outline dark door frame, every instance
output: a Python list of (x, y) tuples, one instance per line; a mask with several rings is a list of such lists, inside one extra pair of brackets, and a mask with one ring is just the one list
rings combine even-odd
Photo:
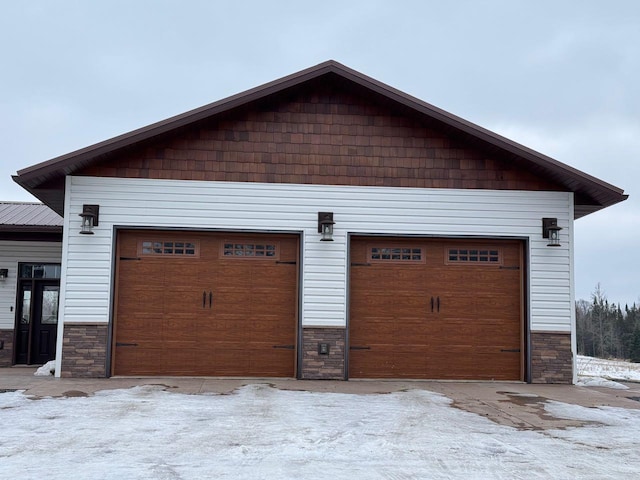
[[(16, 288), (16, 309), (14, 335), (14, 341), (13, 364), (30, 365), (46, 363), (42, 358), (37, 358), (40, 338), (36, 338), (42, 326), (42, 300), (45, 287), (57, 287), (59, 293), (60, 283), (60, 278), (35, 278), (18, 278)], [(23, 293), (26, 289), (31, 291), (29, 307), (29, 321), (26, 327), (21, 322), (23, 314)], [(49, 329), (53, 331), (53, 338), (51, 342), (51, 353), (46, 357), (50, 360), (55, 360), (58, 319)], [(57, 308), (59, 309), (59, 295)], [(26, 334), (26, 339), (22, 336)], [(23, 347), (27, 351), (22, 351)]]

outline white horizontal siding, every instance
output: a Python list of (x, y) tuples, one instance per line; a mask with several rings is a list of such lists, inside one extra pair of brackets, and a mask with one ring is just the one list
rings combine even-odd
[[(572, 306), (570, 240), (571, 236), (572, 200), (570, 192), (554, 192), (429, 189), (217, 182), (80, 177), (70, 177), (67, 188), (68, 213), (65, 234), (68, 246), (64, 319), (68, 322), (108, 321), (114, 226), (126, 227), (189, 228), (302, 232), (302, 323), (306, 326), (344, 326), (346, 318), (348, 262), (347, 255), (347, 234), (391, 234), (448, 236), (517, 237), (531, 240), (529, 274), (531, 328), (535, 330), (570, 331)], [(92, 236), (79, 235), (82, 203), (100, 204), (100, 224)], [(549, 248), (541, 235), (542, 217), (558, 217), (561, 228), (562, 247)], [(334, 242), (320, 242), (317, 227), (317, 211), (334, 211), (335, 229)]]
[(0, 268), (8, 268), (8, 278), (0, 282), (0, 329), (13, 329), (15, 325), (18, 265), (20, 263), (61, 263), (62, 251), (62, 244), (59, 242), (44, 242), (0, 241)]

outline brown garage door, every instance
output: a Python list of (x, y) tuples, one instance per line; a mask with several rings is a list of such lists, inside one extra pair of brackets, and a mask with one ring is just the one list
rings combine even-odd
[(478, 241), (353, 237), (351, 245), (349, 378), (402, 378), (522, 380), (523, 323), (522, 306), (522, 245), (516, 241)]
[(266, 376), (273, 377), (291, 377), (295, 375), (295, 354), (297, 315), (297, 277), (298, 237), (293, 235), (240, 235), (185, 232), (121, 231), (118, 235), (116, 309), (112, 369), (114, 375)]

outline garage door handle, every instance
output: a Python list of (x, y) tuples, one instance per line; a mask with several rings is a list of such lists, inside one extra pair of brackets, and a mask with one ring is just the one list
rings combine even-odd
[(434, 298), (432, 295), (431, 300), (431, 311), (433, 314), (434, 310)]
[(213, 299), (212, 292), (211, 290), (209, 293), (209, 308), (212, 308)]
[(202, 302), (202, 308), (205, 308), (206, 304), (206, 291), (203, 291)]
[(437, 307), (437, 311), (439, 314), (440, 310), (440, 298), (438, 295), (437, 299), (437, 303), (436, 301)]

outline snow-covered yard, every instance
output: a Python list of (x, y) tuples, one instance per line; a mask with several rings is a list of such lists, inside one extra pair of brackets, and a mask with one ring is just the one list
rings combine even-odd
[(188, 395), (172, 393), (159, 386), (144, 386), (127, 389), (102, 391), (88, 397), (30, 399), (19, 392), (0, 393), (0, 470), (2, 478), (46, 479), (308, 479), (312, 478), (355, 479), (637, 479), (640, 471), (640, 411), (609, 407), (594, 409), (548, 401), (545, 407), (549, 415), (591, 421), (587, 426), (557, 430), (529, 431), (498, 425), (478, 415), (453, 408), (448, 397), (422, 390), (372, 395), (286, 391), (255, 383), (225, 395)]
[(594, 384), (598, 379), (628, 381), (640, 382), (640, 363), (631, 363), (619, 360), (610, 360), (578, 355), (577, 357), (576, 368), (579, 378), (583, 384)]

